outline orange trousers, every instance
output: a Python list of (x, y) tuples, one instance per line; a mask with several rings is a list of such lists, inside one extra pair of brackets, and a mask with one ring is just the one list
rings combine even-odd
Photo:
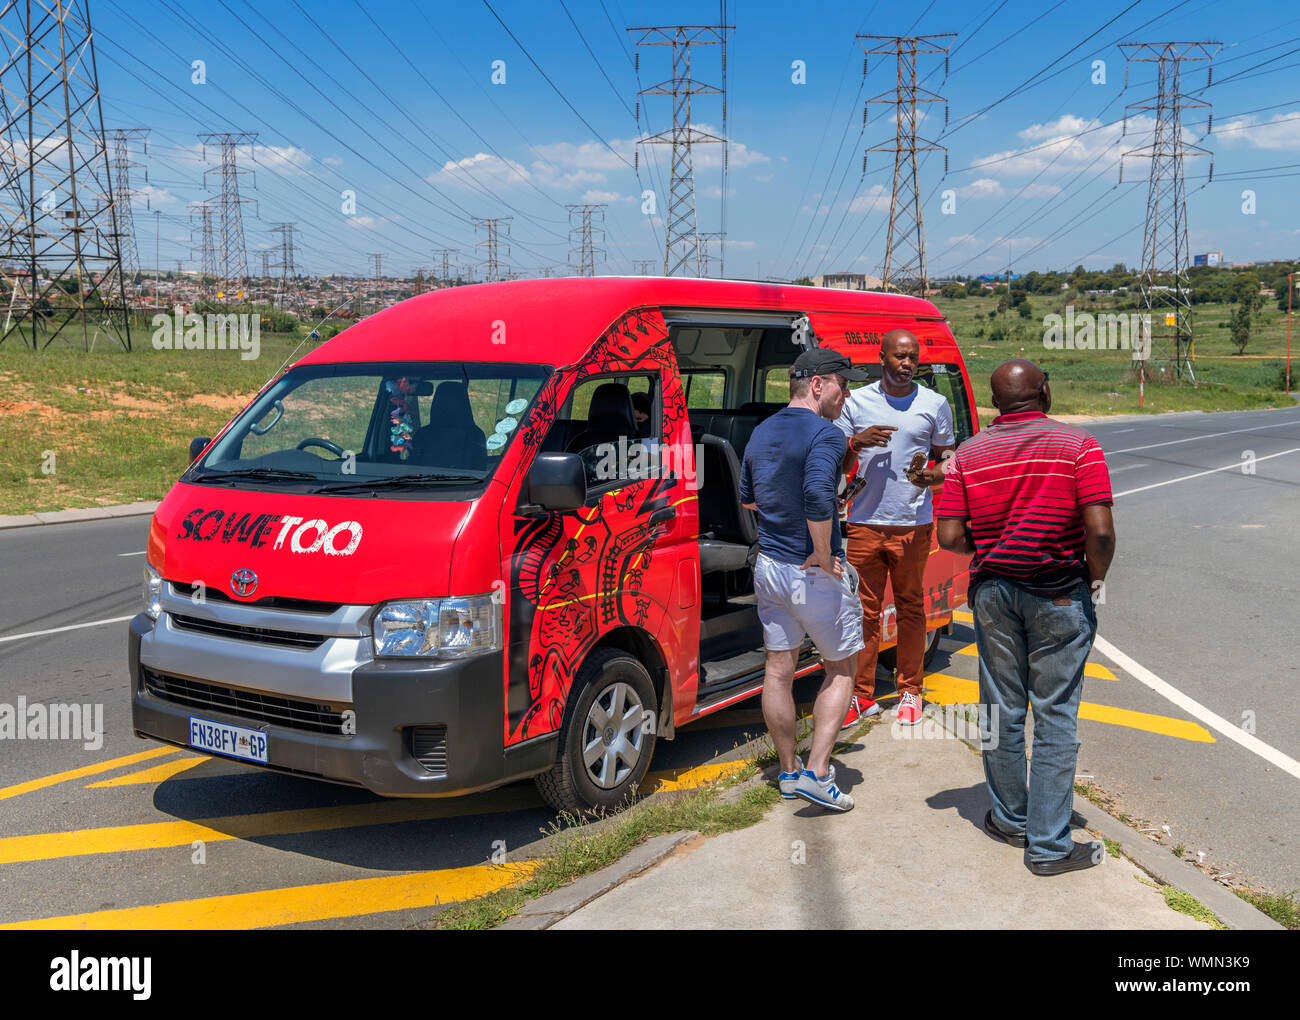
[(921, 697), (926, 626), (923, 583), (924, 570), (931, 546), (933, 524), (914, 526), (888, 526), (849, 523), (846, 556), (860, 575), (859, 594), (863, 609), (864, 650), (859, 655), (854, 693), (858, 698), (873, 699), (881, 629), (881, 611), (887, 580), (891, 582), (896, 610), (897, 644), (896, 688), (900, 696), (907, 691)]

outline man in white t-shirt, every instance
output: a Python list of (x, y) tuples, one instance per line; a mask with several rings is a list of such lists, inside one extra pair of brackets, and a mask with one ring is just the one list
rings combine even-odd
[[(873, 698), (881, 627), (881, 610), (887, 580), (892, 581), (897, 628), (896, 685), (900, 698), (897, 720), (905, 726), (921, 722), (921, 697), (926, 626), (923, 577), (933, 535), (933, 513), (930, 486), (941, 483), (955, 440), (951, 410), (945, 396), (913, 381), (919, 366), (920, 344), (915, 335), (902, 328), (886, 333), (881, 342), (882, 379), (851, 392), (836, 423), (849, 439), (843, 467), (859, 488), (848, 509), (847, 557), (859, 574), (865, 648), (859, 656), (855, 691), (844, 725), (880, 711)], [(937, 462), (934, 468), (925, 467), (930, 458)]]

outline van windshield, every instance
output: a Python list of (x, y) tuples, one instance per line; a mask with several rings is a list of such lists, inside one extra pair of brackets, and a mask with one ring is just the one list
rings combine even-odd
[(478, 488), (493, 474), (550, 370), (540, 365), (446, 362), (314, 364), (296, 367), (275, 382), (239, 415), (228, 432), (183, 477), (184, 482), (257, 487), (268, 485), (309, 492), (437, 498), (445, 491)]

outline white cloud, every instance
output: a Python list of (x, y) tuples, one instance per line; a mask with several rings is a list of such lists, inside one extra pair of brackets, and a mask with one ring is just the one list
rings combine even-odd
[(179, 201), (168, 189), (159, 187), (149, 184), (138, 189), (139, 194), (132, 202), (133, 208), (147, 203), (148, 207), (176, 205)]
[(597, 190), (589, 190), (582, 195), (582, 202), (587, 203), (609, 203), (620, 201), (622, 197), (618, 192)]
[(1276, 115), (1268, 121), (1261, 121), (1253, 116), (1235, 118), (1217, 128), (1212, 137), (1226, 146), (1244, 145), (1251, 148), (1267, 150), (1285, 150), (1300, 149), (1300, 115), (1283, 113)]
[(337, 167), (343, 165), (343, 160), (340, 156), (332, 155), (322, 158), (323, 163), (332, 167)]
[(1106, 124), (1096, 119), (1086, 119), (1068, 113), (1051, 122), (1034, 124), (1018, 132), (1017, 136), (1023, 144), (1014, 149), (1004, 150), (976, 158), (972, 163), (973, 170), (989, 169), (1004, 175), (1033, 174), (1043, 171), (1056, 174), (1072, 173), (1087, 167), (1100, 157), (1107, 156), (1116, 161), (1122, 151), (1140, 148), (1149, 142), (1155, 119), (1145, 115), (1129, 117), (1126, 136), (1122, 122)]
[(509, 161), (487, 153), (480, 152), (457, 161), (446, 161), (443, 166), (426, 177), (426, 181), (436, 184), (451, 183), (466, 185), (475, 180), (489, 186), (503, 187), (521, 183), (521, 177), (526, 181), (529, 173), (523, 165), (515, 161)]
[(568, 167), (578, 167), (593, 171), (619, 169), (632, 164), (635, 147), (635, 139), (616, 139), (611, 141), (610, 146), (614, 151), (597, 141), (589, 141), (578, 144), (563, 142), (552, 143), (533, 147), (534, 154), (547, 163)]
[(565, 171), (541, 161), (534, 161), (531, 166), (534, 175), (540, 186), (557, 189), (569, 189), (592, 184), (602, 184), (607, 182), (606, 174), (586, 169), (577, 169)]
[(891, 190), (879, 184), (874, 184), (863, 193), (857, 196), (849, 203), (848, 211), (852, 213), (861, 213), (888, 210), (890, 204)]
[(278, 146), (254, 144), (255, 162), (280, 174), (306, 174), (314, 157), (308, 151), (292, 146)]

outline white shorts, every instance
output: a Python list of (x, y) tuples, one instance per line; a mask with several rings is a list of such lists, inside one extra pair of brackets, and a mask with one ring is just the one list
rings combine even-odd
[(805, 570), (800, 566), (775, 561), (760, 552), (754, 568), (754, 582), (758, 613), (763, 627), (765, 648), (769, 651), (798, 650), (807, 634), (812, 639), (823, 659), (833, 661), (846, 659), (863, 649), (863, 614), (858, 592), (858, 574), (851, 564), (843, 560), (843, 576), (838, 580), (817, 566)]

